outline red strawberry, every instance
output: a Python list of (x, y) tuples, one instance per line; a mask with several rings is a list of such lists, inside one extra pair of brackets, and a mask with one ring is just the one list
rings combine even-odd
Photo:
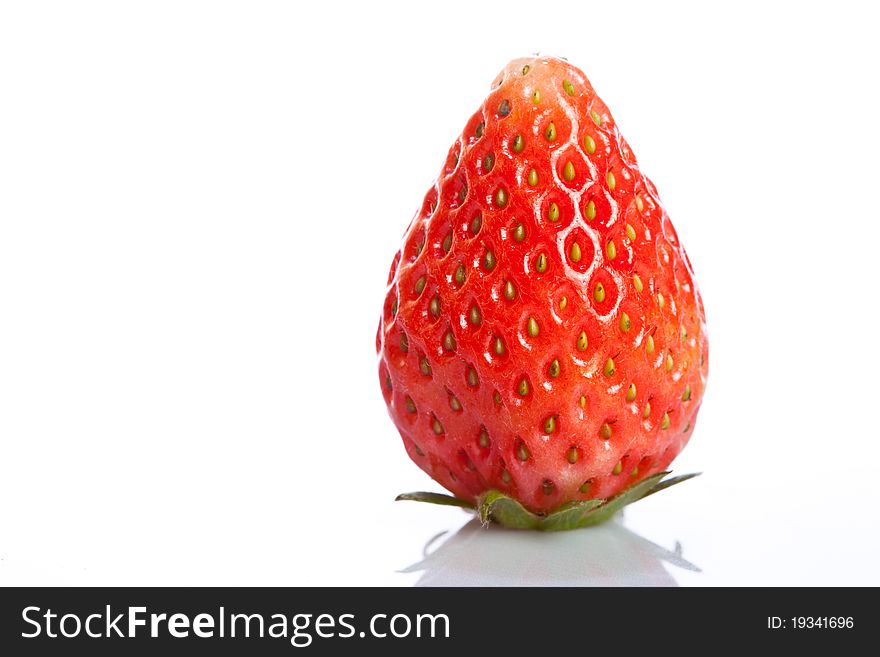
[(511, 61), (496, 79), (491, 92), (450, 150), (444, 167), (405, 234), (402, 247), (393, 260), (377, 339), (381, 385), (387, 405), (412, 460), (461, 500), (472, 502), (491, 489), (501, 491), (535, 513), (546, 513), (567, 502), (609, 498), (640, 481), (662, 472), (688, 442), (702, 398), (708, 369), (705, 317), (691, 266), (652, 183), (644, 175), (606, 107), (581, 71), (558, 58), (540, 57)]

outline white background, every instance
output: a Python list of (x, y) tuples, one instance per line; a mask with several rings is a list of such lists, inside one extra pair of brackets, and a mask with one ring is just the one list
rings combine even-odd
[[(877, 467), (880, 457), (878, 386), (878, 125), (876, 20), (865, 3), (713, 3), (507, 2), (492, 3), (4, 2), (0, 17), (0, 584), (363, 584), (480, 583), (880, 584)], [(507, 60), (537, 51), (565, 56), (588, 75), (659, 191), (688, 251), (706, 302), (712, 357), (708, 391), (691, 445), (675, 464), (676, 472), (703, 471), (702, 477), (631, 507), (623, 520), (598, 530), (547, 536), (478, 529), (458, 510), (391, 502), (397, 492), (440, 488), (408, 461), (379, 394), (374, 339), (390, 257), (453, 141)]]

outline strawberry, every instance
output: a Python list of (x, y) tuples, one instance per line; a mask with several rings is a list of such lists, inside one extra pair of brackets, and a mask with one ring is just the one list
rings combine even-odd
[(511, 61), (495, 80), (490, 93), (451, 148), (439, 176), (404, 235), (402, 247), (393, 259), (377, 340), (381, 389), (411, 460), (457, 497), (447, 502), (470, 507), (488, 499), (514, 502), (488, 515), (498, 521), (525, 513), (530, 527), (566, 503), (578, 503), (585, 514), (615, 498), (624, 501), (670, 484), (661, 480), (668, 465), (689, 441), (703, 396), (708, 368), (705, 315), (691, 266), (653, 184), (640, 172), (635, 156), (583, 72), (559, 58), (537, 57)]

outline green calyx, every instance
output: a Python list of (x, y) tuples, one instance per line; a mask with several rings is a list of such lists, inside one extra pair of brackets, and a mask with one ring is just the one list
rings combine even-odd
[[(666, 478), (671, 472), (661, 472), (636, 483), (615, 496), (605, 499), (594, 499), (566, 502), (547, 514), (538, 514), (530, 511), (515, 499), (498, 490), (489, 490), (477, 497), (475, 501), (465, 500), (448, 495), (429, 492), (417, 492), (398, 495), (395, 501), (413, 501), (465, 508), (476, 512), (484, 526), (494, 523), (512, 529), (527, 529), (543, 531), (563, 531), (593, 526), (609, 520), (623, 507), (696, 476), (700, 473), (689, 474)], [(590, 490), (586, 481), (582, 489)]]

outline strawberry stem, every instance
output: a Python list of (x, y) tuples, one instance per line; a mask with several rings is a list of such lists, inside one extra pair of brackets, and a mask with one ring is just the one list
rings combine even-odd
[(697, 476), (699, 472), (667, 478), (669, 471), (656, 474), (637, 483), (611, 498), (568, 502), (546, 514), (537, 514), (530, 511), (517, 501), (501, 491), (491, 490), (479, 496), (476, 504), (450, 495), (428, 492), (417, 492), (398, 495), (395, 501), (406, 500), (460, 507), (475, 510), (484, 525), (493, 522), (505, 527), (515, 529), (531, 529), (543, 531), (563, 531), (596, 525), (605, 522), (626, 505)]

